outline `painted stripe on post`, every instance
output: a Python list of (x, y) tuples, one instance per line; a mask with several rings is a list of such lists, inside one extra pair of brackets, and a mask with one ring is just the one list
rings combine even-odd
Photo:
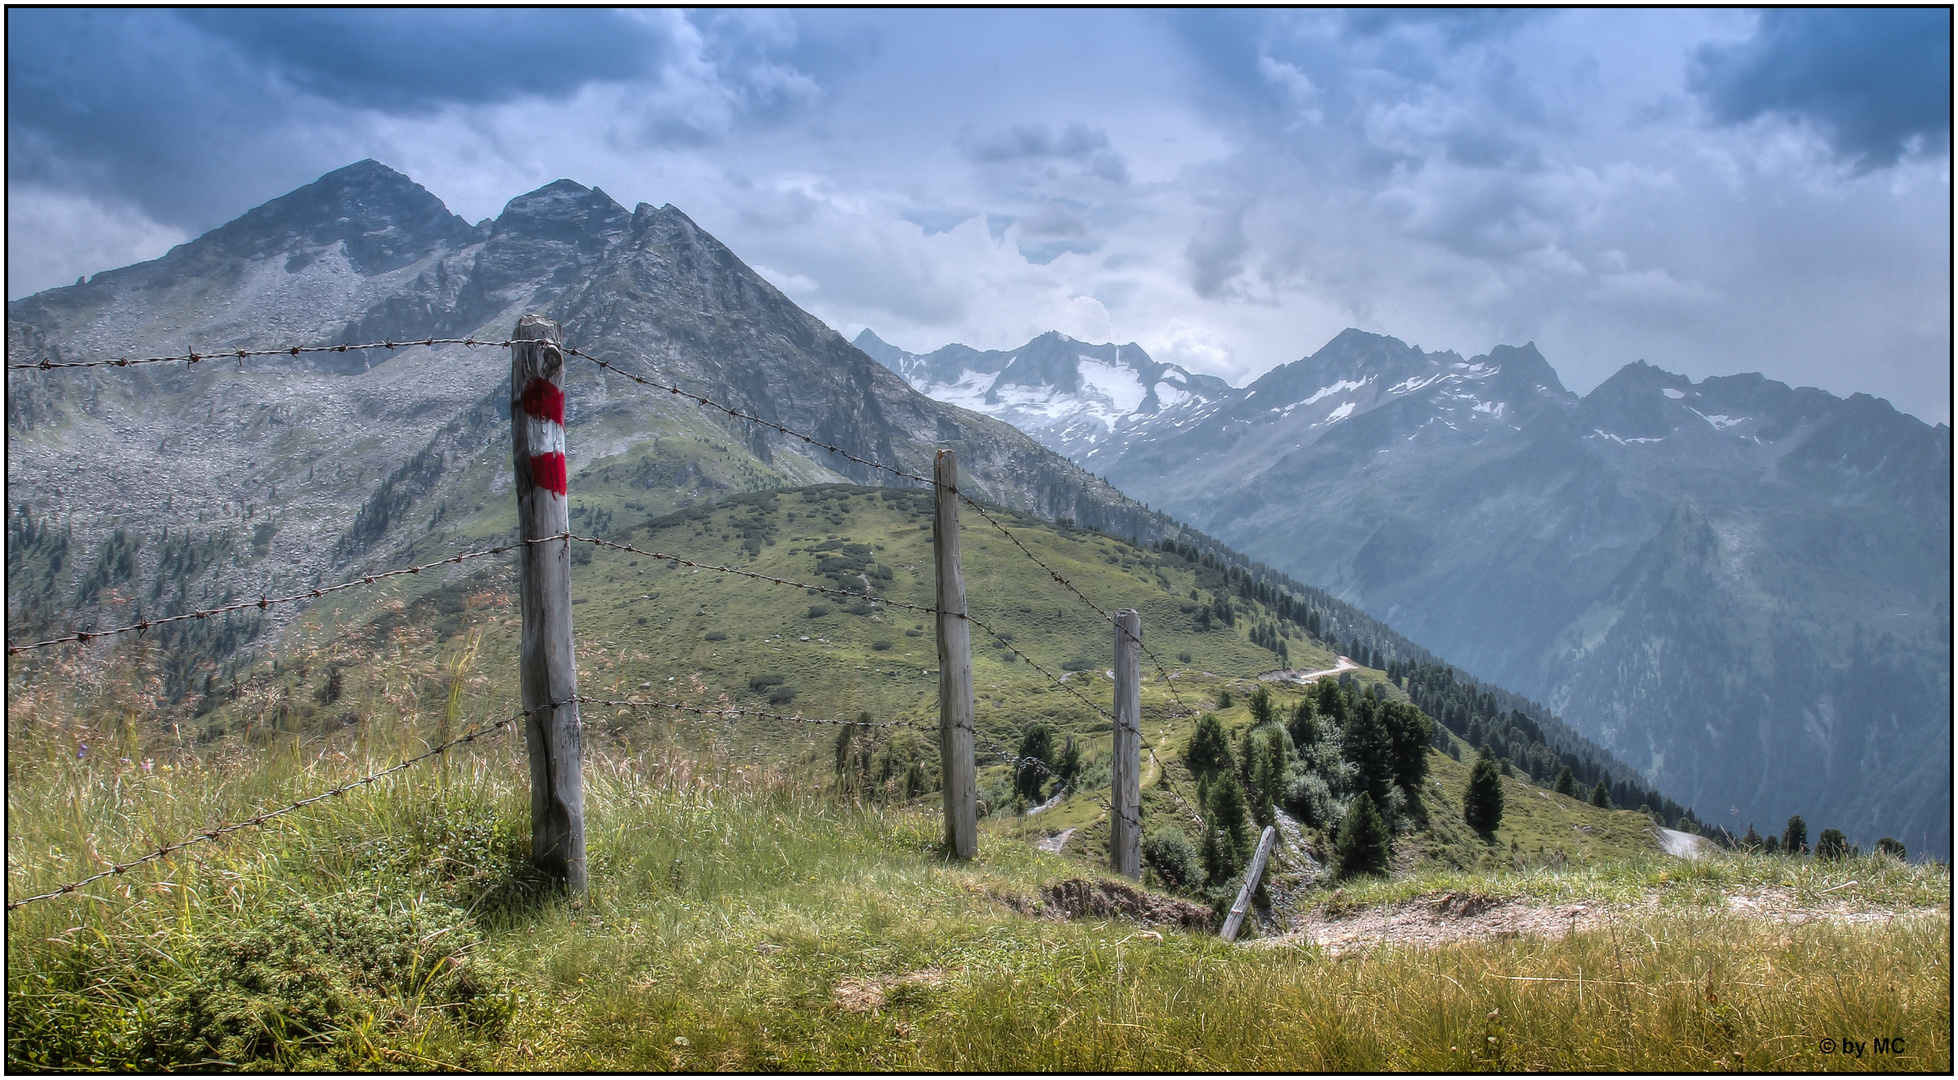
[(527, 447), (531, 450), (530, 459), (532, 482), (536, 488), (549, 491), (562, 498), (568, 491), (568, 481), (563, 423), (565, 397), (560, 389), (545, 379), (533, 377), (525, 386), (520, 398), (526, 421)]

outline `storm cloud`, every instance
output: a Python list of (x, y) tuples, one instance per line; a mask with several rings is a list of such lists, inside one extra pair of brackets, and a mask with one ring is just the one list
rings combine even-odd
[(1942, 10), (1364, 10), (1187, 10), (14, 9), (8, 13), (9, 287), (13, 298), (161, 251), (346, 163), (372, 157), (408, 173), (473, 222), (518, 194), (564, 176), (632, 201), (673, 202), (846, 335), (866, 326), (907, 349), (1012, 347), (1043, 331), (1143, 343), (1153, 354), (1240, 382), (1313, 350), (1348, 324), (1463, 353), (1533, 339), (1579, 391), (1639, 358), (1699, 377), (1749, 370), (1842, 393), (1869, 391), (1932, 421), (1948, 418), (1950, 333), (1949, 14)]
[(1688, 85), (1704, 99), (1716, 120), (1740, 124), (1767, 115), (1779, 115), (1816, 126), (1840, 156), (1868, 167), (1891, 165), (1914, 147), (1948, 151), (1951, 116), (1951, 11), (1945, 8), (1921, 9), (1774, 9), (1761, 13), (1758, 33), (1739, 43), (1705, 45), (1696, 51)]

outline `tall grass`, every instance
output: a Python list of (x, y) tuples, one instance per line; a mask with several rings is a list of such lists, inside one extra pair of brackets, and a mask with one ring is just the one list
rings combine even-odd
[[(293, 1068), (597, 1070), (1501, 1070), (1950, 1069), (1949, 873), (1872, 859), (1843, 864), (1735, 858), (1633, 862), (1528, 872), (1441, 875), (1345, 888), (1332, 903), (1380, 904), (1440, 889), (1563, 900), (1639, 901), (1601, 929), (1551, 941), (1530, 938), (1328, 955), (1309, 947), (1250, 949), (1117, 920), (1061, 922), (1022, 917), (995, 899), (1096, 870), (1033, 850), (1009, 823), (987, 823), (980, 859), (956, 865), (939, 853), (936, 807), (859, 804), (802, 775), (740, 759), (724, 747), (595, 738), (586, 771), (591, 890), (568, 899), (527, 871), (528, 812), (521, 739), (503, 738), (453, 761), (446, 785), (418, 770), (8, 916), (8, 1061), (11, 1068)], [(73, 731), (11, 715), (7, 885), (12, 896), (71, 879), (154, 844), (347, 779), (419, 745), (406, 724), (327, 742), (286, 740), (176, 760), (168, 771), (72, 748)], [(1847, 897), (1902, 909), (1887, 920), (1780, 922), (1728, 912), (1724, 893), (1777, 888), (1814, 907)], [(1823, 1054), (1822, 1038), (1902, 1039), (1902, 1053)], [(838, 988), (883, 979), (881, 1006), (853, 1012)]]

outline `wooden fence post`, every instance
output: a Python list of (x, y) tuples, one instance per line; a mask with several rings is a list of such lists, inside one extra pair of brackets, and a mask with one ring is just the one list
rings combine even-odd
[(976, 854), (976, 768), (974, 760), (974, 722), (969, 625), (964, 617), (967, 609), (961, 568), (958, 517), (958, 473), (955, 451), (938, 450), (935, 462), (934, 553), (937, 585), (936, 622), (940, 685), (940, 740), (947, 847), (956, 858), (970, 858)]
[[(520, 553), (520, 674), (524, 707), (531, 711), (524, 726), (531, 773), (532, 849), (534, 863), (578, 893), (587, 886), (582, 785), (582, 736), (573, 645), (569, 575), (569, 540), (525, 544)], [(521, 538), (527, 541), (569, 533), (567, 479), (564, 433), (563, 358), (558, 323), (536, 315), (524, 315), (513, 332), (511, 381), (515, 479)]]
[(1220, 933), (1223, 941), (1232, 942), (1237, 935), (1259, 883), (1276, 836), (1276, 828), (1268, 825), (1263, 831), (1254, 857), (1235, 903)]
[(1116, 613), (1114, 631), (1114, 712), (1111, 833), (1111, 859), (1114, 871), (1137, 881), (1141, 876), (1140, 844), (1141, 840), (1139, 793), (1140, 771), (1140, 616), (1134, 609), (1121, 609)]

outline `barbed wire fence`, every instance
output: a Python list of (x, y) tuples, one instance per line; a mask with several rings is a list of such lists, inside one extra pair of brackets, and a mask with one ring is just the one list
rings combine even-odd
[[(1010, 637), (968, 611), (952, 612), (854, 590), (844, 590), (565, 531), (466, 552), (425, 563), (370, 573), (336, 584), (149, 619), (104, 630), (86, 630), (33, 642), (6, 644), (9, 657), (66, 644), (86, 646), (96, 641), (181, 621), (209, 619), (235, 612), (301, 602), (399, 577), (549, 543), (581, 543), (638, 555), (680, 566), (886, 607), (959, 620), (975, 627), (1106, 722), (1115, 723), (1114, 714), (1014, 644)], [(70, 894), (94, 882), (122, 874), (196, 844), (246, 830), (439, 757), (460, 746), (503, 734), (513, 725), (536, 714), (578, 704), (637, 710), (660, 710), (731, 721), (749, 717), (785, 723), (831, 725), (847, 728), (919, 728), (926, 725), (910, 721), (835, 720), (735, 706), (712, 707), (673, 702), (574, 695), (522, 711), (488, 726), (473, 729), (379, 771), (243, 819), (208, 829), (55, 889), (6, 902), (6, 910)], [(182, 363), (188, 367), (212, 360), (254, 358), (443, 346), (508, 348), (545, 343), (530, 339), (428, 338), (417, 340), (185, 352), (177, 355), (9, 364), (9, 370), (40, 371)], [(892, 477), (931, 488), (944, 488), (936, 479), (878, 461), (781, 423), (631, 371), (587, 352), (549, 342), (565, 356), (577, 356), (648, 389), (665, 392)], [(964, 491), (951, 488), (959, 503), (970, 507), (1053, 582), (1120, 632), (1123, 628), (1115, 616), (1033, 551), (986, 507)], [(1080, 790), (1040, 758), (1018, 754), (974, 731), (987, 750), (1018, 772), (1030, 768), (1055, 781), (1058, 792), (1085, 794), (1111, 816), (1117, 807), (1093, 792)], [(1153, 664), (1172, 703), (1172, 719), (1196, 714), (1177, 692), (1175, 678), (1154, 650), (1136, 636), (1132, 641)], [(1171, 797), (1201, 829), (1204, 815), (1185, 798), (1151, 743), (1142, 744)]]

